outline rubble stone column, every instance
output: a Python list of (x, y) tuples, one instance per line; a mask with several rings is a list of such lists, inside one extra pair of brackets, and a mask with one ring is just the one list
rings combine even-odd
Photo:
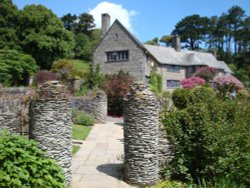
[(55, 159), (62, 168), (64, 172), (68, 185), (70, 185), (72, 179), (71, 170), (72, 151), (71, 130), (72, 123), (71, 122), (71, 102), (68, 94), (65, 87), (62, 85), (60, 85), (58, 81), (49, 81), (40, 87), (37, 92), (37, 97), (31, 102), (30, 109), (30, 138), (34, 139), (40, 143), (43, 150), (45, 150), (49, 157)]
[(131, 86), (131, 91), (124, 99), (124, 140), (125, 160), (124, 158), (125, 177), (126, 181), (131, 184), (141, 186), (148, 186), (156, 184), (158, 181), (158, 140), (159, 118), (159, 108), (158, 101), (154, 94), (145, 86), (141, 83), (136, 83)]

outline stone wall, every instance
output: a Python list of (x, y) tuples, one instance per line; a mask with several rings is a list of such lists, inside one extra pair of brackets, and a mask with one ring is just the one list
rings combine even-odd
[(154, 94), (146, 87), (143, 84), (137, 83), (131, 86), (131, 91), (124, 100), (124, 142), (125, 158), (124, 162), (125, 174), (125, 178), (127, 182), (136, 185), (142, 186), (153, 185), (158, 182), (158, 140), (159, 118), (159, 106), (158, 101)]
[(96, 121), (96, 123), (105, 123), (107, 119), (107, 97), (104, 91), (98, 91), (97, 93), (91, 96), (92, 95), (78, 97), (74, 97), (72, 104), (73, 106), (80, 110), (84, 111), (94, 117)]
[[(29, 90), (25, 90), (25, 92), (15, 89), (7, 90), (9, 89), (1, 89), (2, 94), (0, 98), (0, 130), (3, 129), (8, 129), (12, 133), (28, 136), (29, 128), (29, 122), (28, 124), (29, 114), (28, 110), (29, 108), (29, 101), (31, 97), (27, 92)], [(23, 94), (26, 93), (26, 95)]]
[(49, 156), (58, 161), (64, 172), (68, 183), (70, 185), (72, 177), (71, 172), (71, 163), (72, 157), (71, 153), (72, 149), (71, 132), (71, 102), (66, 91), (66, 88), (58, 83), (57, 81), (51, 81), (47, 82), (39, 88), (37, 98), (31, 102), (30, 109), (30, 138), (31, 138), (37, 141), (41, 144), (42, 149), (46, 151)]

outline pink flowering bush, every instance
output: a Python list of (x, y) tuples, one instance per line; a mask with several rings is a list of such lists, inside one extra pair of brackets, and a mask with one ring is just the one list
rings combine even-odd
[(221, 75), (223, 76), (219, 76), (215, 77), (214, 81), (214, 85), (216, 89), (217, 89), (221, 92), (225, 93), (227, 92), (231, 92), (238, 91), (244, 88), (244, 86), (238, 79), (231, 75)]
[(213, 80), (213, 79), (215, 76), (217, 72), (218, 71), (214, 68), (210, 67), (203, 67), (199, 69), (193, 74), (193, 77), (198, 77), (202, 78), (208, 82), (209, 81)]
[(183, 79), (181, 82), (181, 84), (183, 88), (192, 88), (198, 85), (203, 85), (207, 82), (205, 80), (199, 77), (189, 77), (191, 78)]

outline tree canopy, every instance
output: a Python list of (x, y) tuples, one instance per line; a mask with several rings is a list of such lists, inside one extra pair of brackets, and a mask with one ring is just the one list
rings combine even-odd
[(0, 50), (0, 83), (2, 83), (6, 86), (13, 86), (25, 84), (29, 81), (29, 77), (38, 70), (38, 66), (36, 64), (35, 60), (29, 55), (21, 53), (16, 52), (18, 51), (8, 50)]

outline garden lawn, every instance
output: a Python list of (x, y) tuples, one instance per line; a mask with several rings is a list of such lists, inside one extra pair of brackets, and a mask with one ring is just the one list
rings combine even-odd
[(80, 146), (74, 145), (73, 144), (72, 152), (73, 156), (80, 148)]
[(72, 132), (72, 139), (81, 140), (85, 140), (89, 133), (91, 129), (91, 127), (87, 126), (80, 125), (74, 124), (73, 123)]
[(73, 59), (75, 60), (71, 59), (69, 61), (73, 63), (75, 68), (77, 69), (75, 70), (80, 70), (84, 73), (88, 73), (90, 69), (89, 65), (90, 63), (91, 62), (87, 62), (82, 60)]

